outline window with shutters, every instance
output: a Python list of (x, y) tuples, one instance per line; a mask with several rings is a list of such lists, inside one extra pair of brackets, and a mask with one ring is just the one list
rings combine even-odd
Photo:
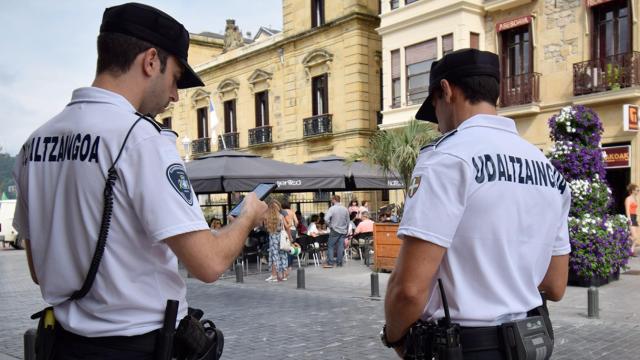
[(255, 111), (256, 127), (260, 127), (269, 125), (269, 114), (268, 95), (268, 91), (263, 91), (255, 94)]
[(632, 37), (632, 31), (629, 5), (628, 0), (614, 0), (592, 7), (593, 14), (594, 30), (592, 38), (592, 50), (594, 59), (603, 59), (610, 56), (627, 53), (631, 51)]
[(328, 78), (327, 74), (323, 74), (312, 78), (312, 108), (313, 116), (328, 114)]
[(478, 33), (470, 32), (470, 48), (476, 49), (480, 49), (479, 42), (480, 44), (480, 36)]
[(449, 34), (442, 36), (442, 56), (444, 56), (448, 54), (449, 53), (453, 52), (453, 34)]
[(325, 24), (325, 17), (324, 0), (311, 0), (312, 16), (312, 28), (321, 26)]
[(162, 121), (163, 127), (167, 129), (171, 129), (172, 127), (172, 118), (170, 117), (166, 117), (162, 119)]
[(236, 100), (229, 100), (224, 102), (224, 109), (225, 133), (232, 133), (237, 132), (236, 111)]
[(436, 60), (436, 39), (433, 39), (405, 48), (407, 100), (407, 105), (421, 104), (425, 100), (428, 95), (429, 79), (430, 69), (432, 62)]
[(197, 124), (198, 138), (207, 138), (208, 136), (208, 109), (207, 107), (197, 108)]
[(400, 50), (398, 49), (391, 52), (391, 68), (392, 100), (391, 107), (394, 108), (400, 107), (401, 103), (401, 93), (400, 56)]

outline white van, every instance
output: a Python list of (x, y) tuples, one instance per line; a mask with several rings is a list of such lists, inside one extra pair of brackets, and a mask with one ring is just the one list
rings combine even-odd
[(22, 249), (23, 245), (21, 239), (19, 239), (18, 234), (16, 230), (13, 226), (13, 221), (16, 204), (16, 200), (0, 200), (0, 241), (3, 247), (8, 243), (15, 248)]

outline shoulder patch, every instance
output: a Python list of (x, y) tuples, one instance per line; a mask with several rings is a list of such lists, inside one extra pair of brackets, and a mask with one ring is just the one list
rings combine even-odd
[(190, 181), (185, 170), (183, 165), (178, 163), (174, 163), (169, 166), (166, 171), (166, 175), (169, 182), (174, 189), (183, 199), (189, 206), (193, 205), (193, 193), (191, 187)]
[(429, 147), (436, 147), (446, 140), (452, 136), (457, 133), (457, 129), (455, 129), (450, 131), (435, 139), (434, 141), (427, 145), (421, 148), (421, 150), (425, 149)]
[(421, 176), (416, 176), (412, 178), (409, 188), (408, 196), (411, 198), (415, 195), (421, 183)]

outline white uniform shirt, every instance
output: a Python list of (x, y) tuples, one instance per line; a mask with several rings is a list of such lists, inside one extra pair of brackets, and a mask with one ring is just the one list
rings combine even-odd
[[(567, 221), (570, 204), (570, 191), (568, 185), (539, 149), (523, 140), (518, 134), (513, 120), (499, 116), (477, 115), (463, 122), (457, 130), (446, 135), (438, 142), (423, 149), (418, 158), (398, 235), (400, 238), (411, 236), (448, 248), (434, 279), (442, 278), (452, 320), (464, 326), (490, 326), (526, 317), (526, 312), (542, 304), (537, 288), (544, 278), (552, 256), (568, 254), (570, 250)], [(435, 280), (431, 287), (431, 294), (423, 315), (424, 320), (438, 319), (444, 316), (440, 294)]]
[(64, 110), (33, 133), (18, 155), (14, 172), (18, 188), (18, 198), (14, 225), (24, 237), (30, 240), (35, 269), (44, 300), (53, 305), (56, 317), (65, 329), (84, 336), (139, 335), (161, 327), (167, 299), (180, 300), (178, 319), (186, 315), (186, 286), (178, 271), (177, 258), (163, 240), (174, 235), (208, 228), (175, 146), (176, 134), (168, 131), (159, 132), (155, 125), (143, 119), (133, 128), (116, 167), (119, 179), (115, 182), (113, 215), (103, 258), (91, 290), (84, 298), (74, 301), (66, 301), (84, 283), (95, 249), (103, 212), (103, 194), (107, 172), (114, 162), (128, 131), (138, 118), (132, 105), (123, 96), (98, 88), (81, 88), (74, 91), (71, 101)]

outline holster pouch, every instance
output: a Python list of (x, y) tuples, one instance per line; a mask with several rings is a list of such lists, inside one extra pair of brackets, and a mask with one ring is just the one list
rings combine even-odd
[(531, 316), (524, 319), (502, 324), (501, 331), (504, 343), (505, 357), (508, 360), (546, 360), (551, 357), (553, 349), (553, 341), (552, 337), (547, 328), (551, 326), (549, 317), (539, 316)]
[(30, 316), (32, 320), (39, 319), (38, 327), (37, 327), (35, 344), (36, 360), (49, 360), (53, 359), (53, 355), (55, 340), (55, 331), (56, 321), (53, 309), (53, 307), (48, 307), (43, 310)]
[(196, 311), (184, 317), (180, 322), (175, 334), (174, 343), (175, 355), (177, 360), (218, 360), (222, 354), (224, 343), (224, 337), (222, 331), (216, 327), (213, 321), (209, 320), (200, 320), (199, 316), (203, 316), (201, 311)]

